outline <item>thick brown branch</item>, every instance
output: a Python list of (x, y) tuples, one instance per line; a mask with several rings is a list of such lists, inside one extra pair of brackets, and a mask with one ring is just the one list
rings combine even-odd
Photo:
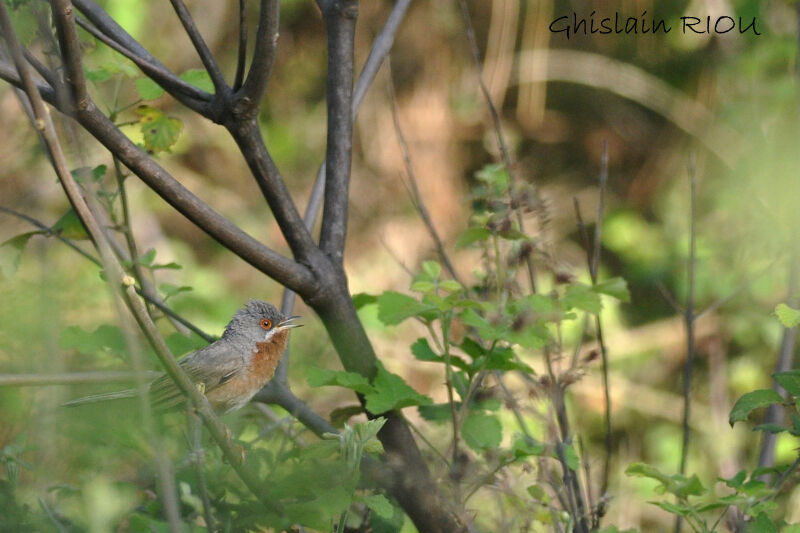
[[(315, 251), (316, 247), (276, 166), (265, 146), (256, 117), (246, 120), (232, 120), (226, 125), (245, 158), (254, 177), (296, 259), (301, 262), (306, 261)], [(307, 291), (297, 291), (301, 294), (308, 294)]]
[(328, 116), (326, 162), (326, 183), (320, 246), (325, 253), (338, 265), (342, 264), (347, 224), (349, 186), (352, 145), (352, 94), (354, 69), (353, 47), (358, 5), (356, 0), (337, 0), (329, 4), (323, 13), (327, 33), (328, 55), (327, 96)]

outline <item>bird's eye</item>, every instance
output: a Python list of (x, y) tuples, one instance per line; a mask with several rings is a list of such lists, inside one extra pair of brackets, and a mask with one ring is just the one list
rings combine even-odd
[(272, 326), (272, 322), (270, 319), (264, 318), (260, 320), (260, 327), (264, 329), (265, 330), (269, 330)]

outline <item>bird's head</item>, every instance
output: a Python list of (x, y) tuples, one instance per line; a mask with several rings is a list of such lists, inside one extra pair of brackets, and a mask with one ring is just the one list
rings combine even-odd
[(300, 316), (284, 316), (274, 305), (258, 300), (251, 300), (247, 305), (237, 311), (223, 333), (223, 338), (235, 338), (243, 339), (253, 344), (260, 342), (268, 342), (277, 334), (302, 325), (294, 322)]

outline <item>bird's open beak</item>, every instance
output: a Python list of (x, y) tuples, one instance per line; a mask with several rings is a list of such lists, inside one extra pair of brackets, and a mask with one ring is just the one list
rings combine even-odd
[(285, 329), (301, 327), (305, 324), (292, 323), (296, 320), (301, 318), (301, 316), (294, 315), (296, 316), (291, 316), (284, 319), (279, 322), (277, 326), (278, 328)]

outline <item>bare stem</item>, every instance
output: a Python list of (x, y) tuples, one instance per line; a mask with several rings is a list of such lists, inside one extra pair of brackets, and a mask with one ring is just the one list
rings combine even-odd
[[(685, 474), (688, 457), (690, 440), (690, 424), (691, 406), (690, 397), (693, 368), (696, 356), (695, 345), (695, 270), (696, 248), (696, 171), (694, 154), (692, 153), (689, 158), (688, 168), (690, 191), (690, 235), (688, 271), (688, 286), (686, 306), (684, 313), (684, 320), (686, 331), (686, 341), (687, 357), (684, 368), (682, 395), (684, 404), (682, 422), (682, 442), (679, 473)], [(681, 516), (676, 516), (675, 533), (680, 533), (682, 526)]]

